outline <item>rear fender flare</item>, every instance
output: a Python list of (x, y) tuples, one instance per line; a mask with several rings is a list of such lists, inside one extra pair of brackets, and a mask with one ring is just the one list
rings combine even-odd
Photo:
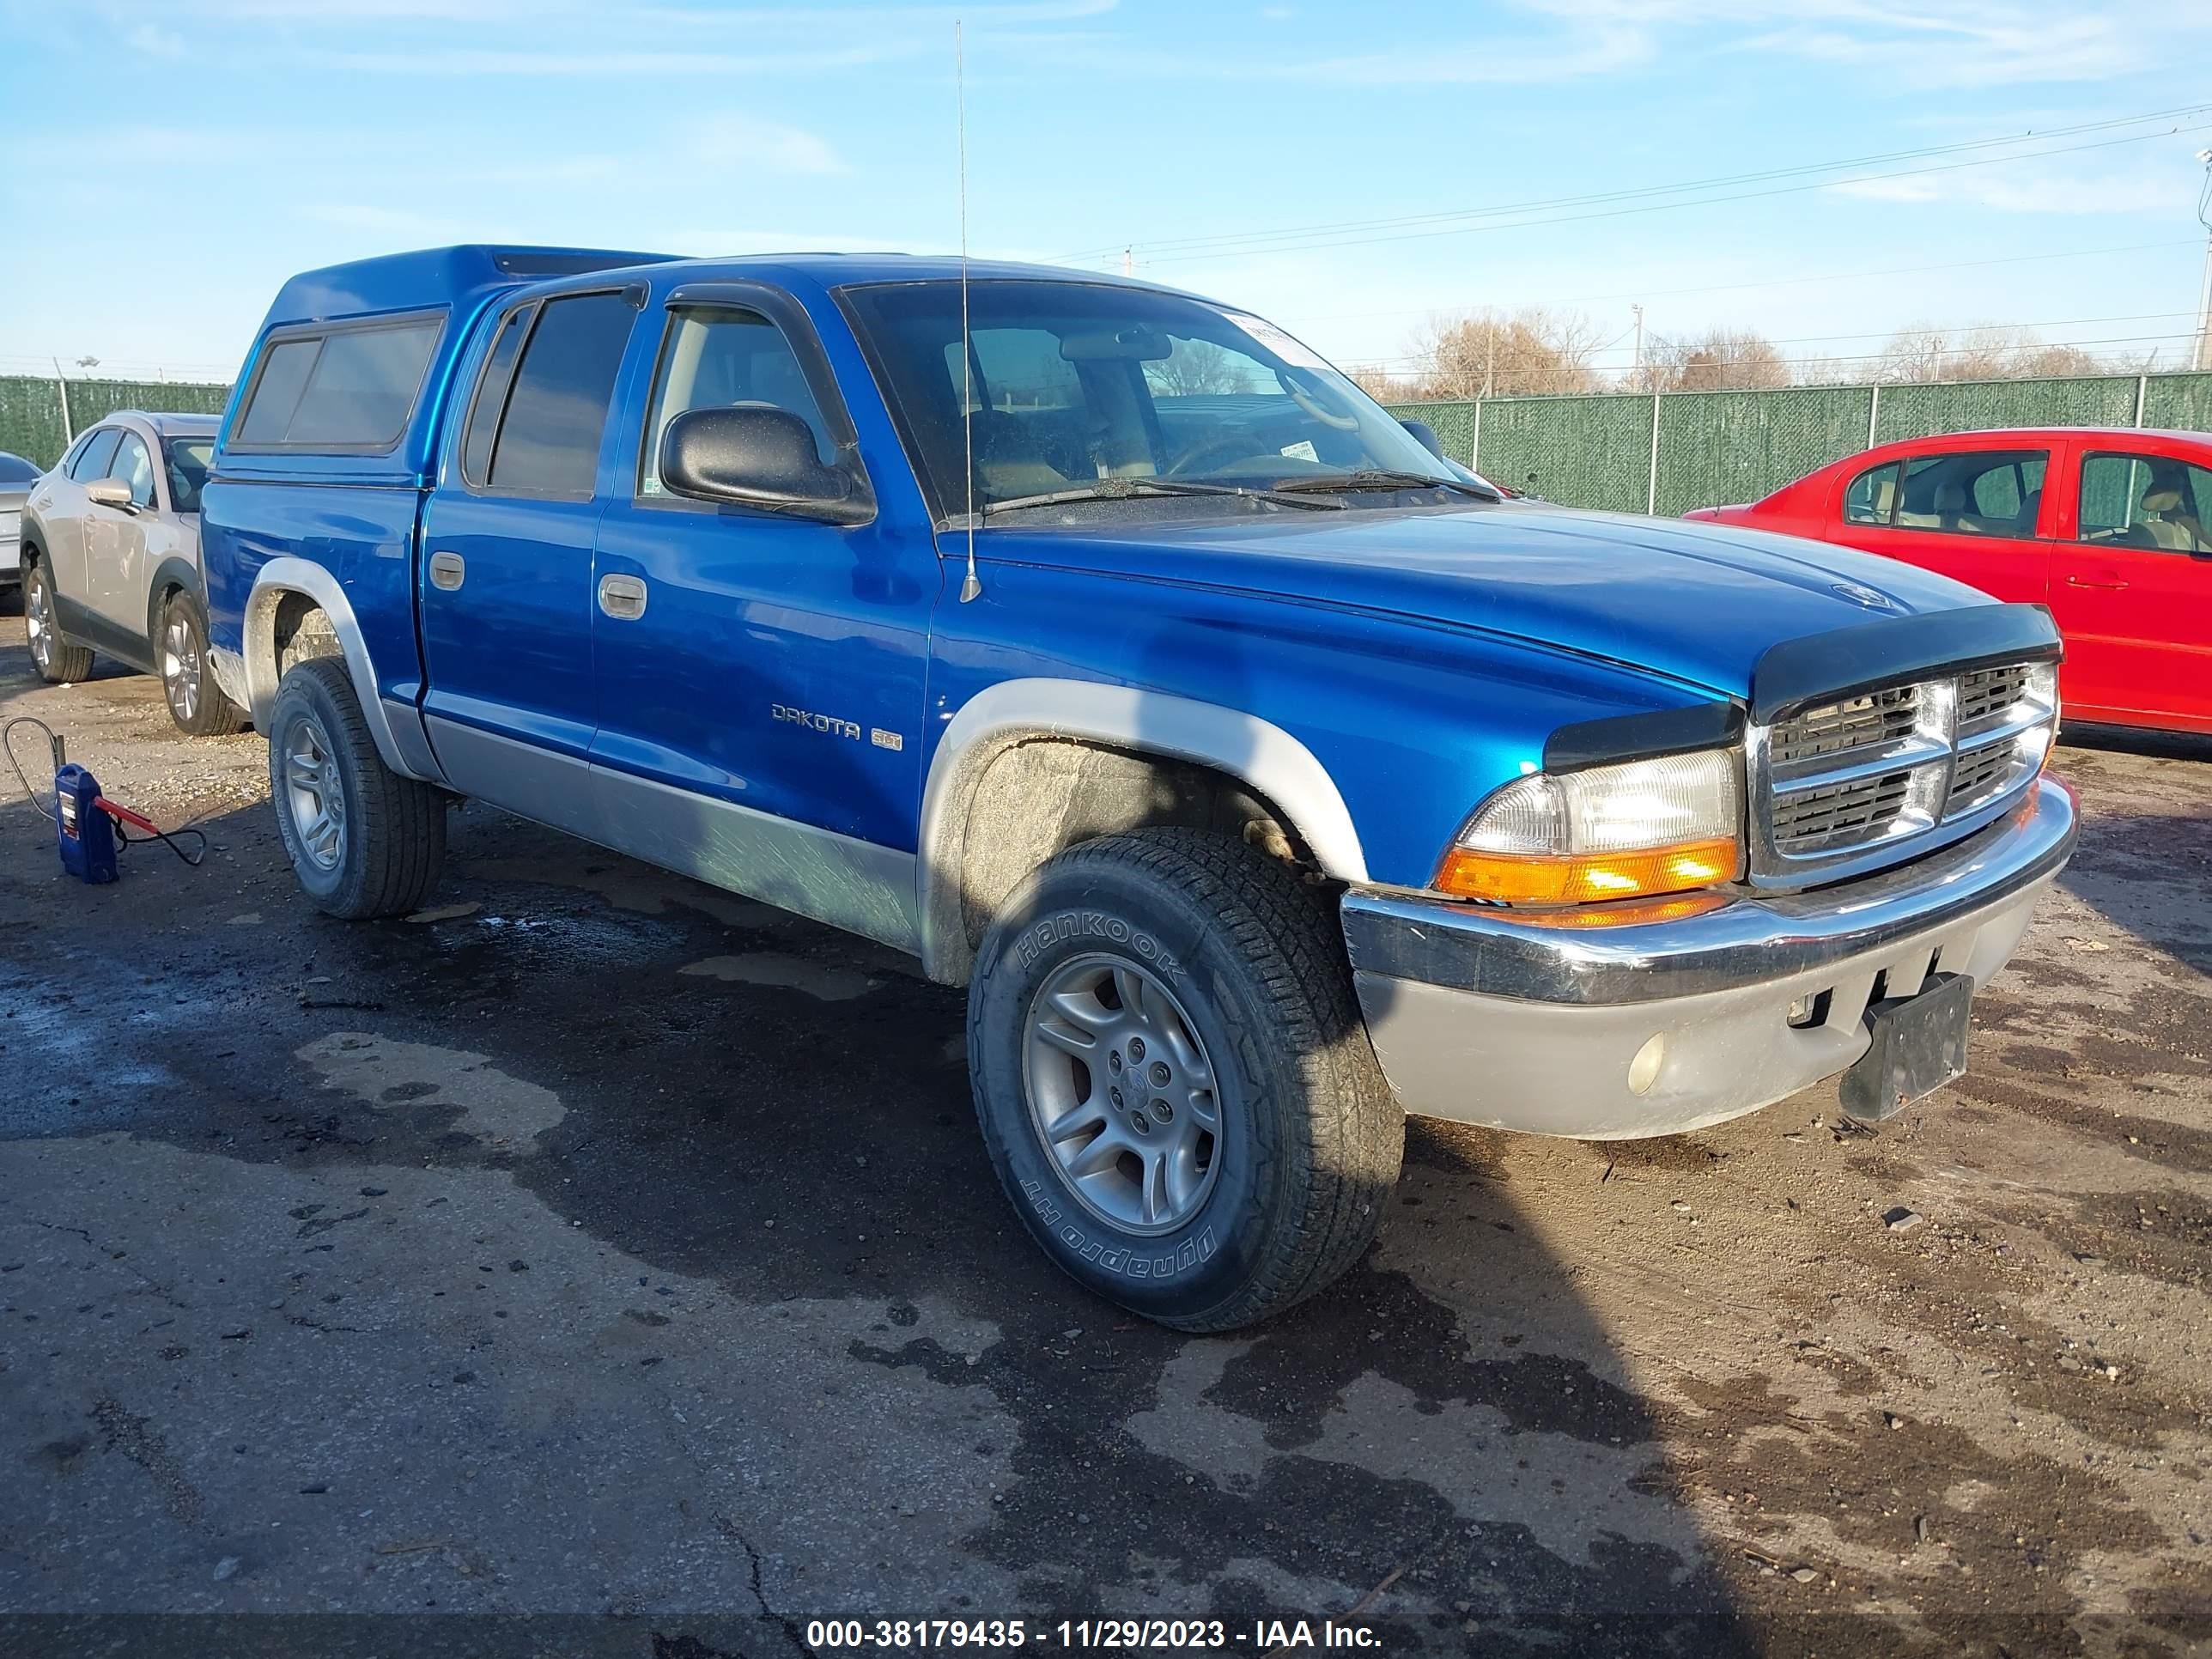
[(259, 568), (244, 610), (242, 640), (246, 701), (255, 726), (264, 732), (280, 677), (276, 629), (278, 609), (287, 595), (296, 593), (307, 598), (327, 616), (340, 643), (349, 677), (368, 726), (385, 764), (400, 775), (433, 783), (442, 781), (419, 732), (411, 749), (393, 729), (390, 709), (380, 693), (378, 677), (357, 619), (341, 585), (327, 568), (303, 558), (288, 556), (270, 559)]

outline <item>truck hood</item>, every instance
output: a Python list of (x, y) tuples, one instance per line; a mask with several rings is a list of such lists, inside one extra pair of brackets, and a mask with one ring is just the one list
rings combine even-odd
[(1487, 632), (1633, 666), (1732, 696), (1746, 696), (1756, 659), (1777, 642), (1861, 624), (1993, 602), (1978, 590), (1893, 561), (1821, 543), (1721, 525), (1611, 515), (1542, 505), (1507, 504), (1442, 513), (1366, 509), (1277, 514), (1226, 524), (1177, 523), (994, 529), (978, 541), (978, 552), (992, 559), (1104, 572), (1133, 579), (1193, 584), (1310, 604), (1345, 606)]

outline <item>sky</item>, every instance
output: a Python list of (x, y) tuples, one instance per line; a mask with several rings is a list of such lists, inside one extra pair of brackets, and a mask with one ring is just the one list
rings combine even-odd
[(2032, 325), (2044, 338), (2184, 365), (2204, 267), (2198, 151), (2212, 143), (2212, 6), (2189, 0), (1503, 0), (1457, 5), (1119, 0), (796, 5), (622, 0), (0, 0), (0, 157), (9, 235), (0, 239), (0, 374), (97, 356), (102, 372), (229, 379), (277, 286), (295, 270), (412, 246), (490, 240), (714, 254), (825, 247), (952, 251), (961, 238), (955, 23), (964, 70), (968, 239), (973, 253), (1123, 270), (1254, 309), (1345, 365), (1403, 366), (1431, 317), (1538, 304), (1589, 316), (1612, 368), (1629, 365), (1638, 303), (1655, 337), (1755, 327), (1790, 356), (1853, 360), (1902, 325)]

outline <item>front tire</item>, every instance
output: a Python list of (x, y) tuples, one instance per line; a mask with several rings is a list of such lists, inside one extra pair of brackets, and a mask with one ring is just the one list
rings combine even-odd
[(1364, 1034), (1334, 917), (1282, 863), (1219, 835), (1170, 827), (1102, 838), (1079, 846), (1034, 872), (1000, 911), (980, 952), (969, 1001), (969, 1050), (975, 1102), (989, 1156), (1024, 1224), (1056, 1265), (1103, 1297), (1179, 1330), (1214, 1331), (1254, 1323), (1322, 1289), (1353, 1264), (1374, 1236), (1401, 1164), (1404, 1125)]
[(93, 651), (67, 640), (58, 630), (53, 587), (43, 560), (27, 564), (22, 570), (23, 605), (30, 654), (40, 678), (49, 684), (74, 684), (88, 678), (93, 665)]
[(246, 716), (224, 695), (210, 669), (206, 624), (198, 604), (182, 592), (172, 595), (163, 608), (151, 646), (173, 721), (180, 732), (191, 736), (227, 736), (244, 730)]
[(435, 884), (445, 850), (446, 816), (441, 791), (391, 771), (378, 753), (342, 658), (323, 658), (299, 663), (284, 674), (273, 702), (269, 729), (271, 797), (284, 846), (301, 884), (319, 909), (350, 921), (402, 915), (418, 908)]

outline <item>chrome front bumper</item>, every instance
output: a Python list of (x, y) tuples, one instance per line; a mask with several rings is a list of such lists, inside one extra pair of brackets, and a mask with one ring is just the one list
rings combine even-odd
[[(1342, 900), (1342, 921), (1370, 1039), (1400, 1102), (1407, 1111), (1504, 1128), (1585, 1138), (1626, 1138), (1683, 1132), (1750, 1112), (1847, 1068), (1868, 1047), (1865, 1010), (1878, 997), (1911, 994), (1932, 971), (1969, 973), (1980, 988), (2004, 964), (2027, 927), (2037, 896), (2065, 865), (2078, 832), (2072, 793), (2047, 776), (2004, 818), (1956, 845), (1880, 875), (1810, 893), (1749, 896), (1705, 914), (1640, 925), (1572, 930), (1531, 925), (1495, 908), (1354, 891)], [(1629, 1080), (1639, 1054), (1645, 1055), (1638, 1091)]]

